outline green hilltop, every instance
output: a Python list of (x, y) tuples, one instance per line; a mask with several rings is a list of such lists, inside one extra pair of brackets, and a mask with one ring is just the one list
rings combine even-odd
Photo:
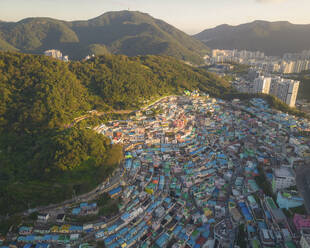
[(13, 22), (0, 22), (0, 50), (11, 51), (17, 51), (29, 53), (40, 54), (45, 50), (50, 49), (58, 49), (71, 58), (77, 60), (84, 58), (88, 54), (102, 55), (107, 53), (124, 54), (129, 56), (144, 55), (148, 54), (167, 55), (196, 64), (203, 63), (202, 56), (208, 52), (208, 48), (204, 44), (161, 20), (156, 19), (147, 14), (134, 11), (119, 11), (115, 12), (108, 12), (96, 18), (85, 21), (77, 21), (69, 22), (47, 18), (28, 18), (15, 23)]

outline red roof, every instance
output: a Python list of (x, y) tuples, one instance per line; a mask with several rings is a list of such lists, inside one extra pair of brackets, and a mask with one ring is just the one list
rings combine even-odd
[(203, 236), (200, 236), (196, 241), (197, 244), (202, 245), (207, 241)]

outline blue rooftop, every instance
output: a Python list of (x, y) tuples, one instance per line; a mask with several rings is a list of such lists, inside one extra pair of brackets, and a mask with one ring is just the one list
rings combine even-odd
[(156, 241), (155, 243), (160, 247), (166, 246), (165, 245), (169, 240), (169, 235), (167, 233), (163, 233)]
[(120, 191), (121, 193), (122, 188), (120, 187), (116, 187), (118, 188), (115, 188), (111, 190), (108, 192), (110, 196), (112, 196), (119, 193)]

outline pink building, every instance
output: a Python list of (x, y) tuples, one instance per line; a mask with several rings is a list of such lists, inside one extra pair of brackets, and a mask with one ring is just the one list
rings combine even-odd
[(293, 220), (294, 224), (298, 230), (305, 229), (310, 229), (310, 216), (301, 215), (299, 214), (295, 214)]

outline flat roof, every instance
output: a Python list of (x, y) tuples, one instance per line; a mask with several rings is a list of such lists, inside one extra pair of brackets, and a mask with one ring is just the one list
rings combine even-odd
[(275, 176), (278, 177), (294, 177), (294, 173), (292, 169), (293, 168), (287, 167), (282, 166), (282, 167), (275, 169)]

